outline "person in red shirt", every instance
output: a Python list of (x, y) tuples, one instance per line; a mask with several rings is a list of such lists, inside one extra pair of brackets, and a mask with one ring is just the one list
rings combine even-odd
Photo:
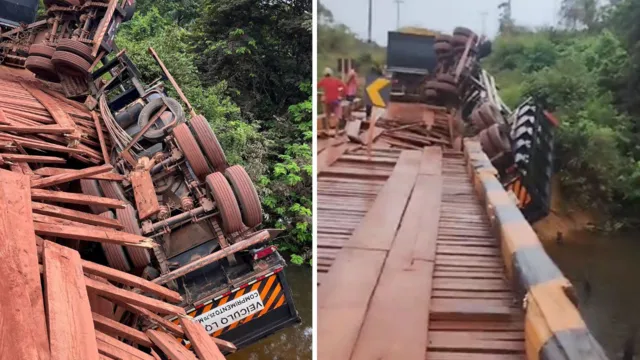
[[(324, 69), (324, 77), (318, 83), (318, 88), (323, 90), (323, 103), (325, 116), (323, 120), (324, 129), (329, 129), (329, 123), (337, 123), (340, 117), (340, 109), (341, 93), (345, 88), (345, 84), (340, 79), (333, 77), (333, 71), (329, 68)], [(330, 122), (328, 120), (335, 116), (338, 120)]]

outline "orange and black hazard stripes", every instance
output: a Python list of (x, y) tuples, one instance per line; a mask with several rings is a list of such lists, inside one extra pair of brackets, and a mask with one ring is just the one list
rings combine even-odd
[[(262, 316), (274, 309), (278, 308), (286, 303), (286, 298), (284, 292), (276, 274), (273, 274), (253, 284), (238, 290), (230, 294), (214, 300), (188, 312), (187, 316), (196, 317), (205, 314), (214, 309), (253, 291), (258, 291), (261, 300), (264, 306), (261, 310), (247, 317), (215, 331), (212, 336), (217, 337), (226, 332)], [(179, 319), (174, 319), (174, 323), (179, 323)], [(178, 339), (184, 343), (187, 343), (182, 339)], [(189, 348), (190, 344), (185, 344)]]
[(522, 208), (528, 205), (532, 200), (530, 195), (526, 188), (522, 182), (520, 176), (513, 181), (507, 185), (507, 189), (513, 192), (517, 197), (519, 202), (518, 207)]

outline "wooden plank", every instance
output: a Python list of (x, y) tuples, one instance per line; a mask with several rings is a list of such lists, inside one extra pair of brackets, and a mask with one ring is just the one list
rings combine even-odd
[[(53, 98), (41, 90), (35, 87), (22, 82), (21, 84), (32, 96), (38, 100), (44, 108), (48, 111), (51, 116), (59, 126), (69, 128), (76, 128), (75, 122), (71, 118), (65, 110), (58, 104), (57, 100)], [(80, 135), (76, 133), (76, 135), (79, 140)]]
[[(109, 154), (107, 148), (106, 141), (105, 143), (104, 135), (101, 124), (100, 119), (95, 111), (92, 111), (91, 114), (98, 137), (99, 142), (101, 150), (105, 164), (110, 164)], [(98, 61), (98, 59), (95, 60)]]
[(384, 186), (380, 191), (374, 203), (351, 237), (346, 246), (357, 248), (389, 250), (416, 180), (421, 159), (421, 152), (409, 151), (403, 151), (391, 175)]
[(155, 360), (152, 356), (145, 353), (135, 348), (109, 336), (99, 331), (95, 331), (95, 335), (100, 353), (110, 359), (125, 360)]
[(319, 176), (321, 174), (336, 161), (337, 161), (339, 157), (347, 151), (352, 145), (347, 143), (345, 143), (338, 146), (331, 146), (329, 147), (317, 156), (317, 167), (316, 172)]
[[(111, 302), (101, 297), (94, 294), (88, 294), (89, 299), (90, 307), (93, 312), (100, 314), (108, 318), (113, 319), (115, 318), (114, 309), (114, 304)], [(91, 275), (87, 275), (90, 277), (98, 281), (107, 282), (106, 279)]]
[(98, 359), (98, 353), (88, 296), (85, 287), (85, 278), (82, 272), (80, 256), (77, 251), (70, 249), (49, 241), (44, 241), (43, 249), (44, 284), (47, 313), (47, 322), (49, 330), (50, 340), (51, 359), (70, 360), (74, 359), (81, 360)]
[[(351, 359), (412, 359), (421, 358), (428, 343), (429, 306), (431, 295), (431, 284), (434, 265), (433, 261), (418, 261), (413, 253), (420, 242), (436, 242), (439, 209), (442, 191), (442, 178), (438, 172), (432, 172), (433, 175), (422, 175), (418, 177), (399, 229), (394, 240), (378, 284), (376, 288)], [(428, 152), (432, 162), (441, 162), (442, 152)]]
[(84, 223), (90, 225), (101, 226), (121, 230), (123, 227), (118, 220), (108, 218), (93, 214), (47, 204), (36, 202), (32, 202), (31, 205), (34, 213), (36, 213), (73, 221)]
[(168, 300), (178, 303), (183, 300), (180, 294), (162, 286), (134, 275), (123, 272), (112, 268), (88, 261), (83, 260), (82, 265), (85, 273), (96, 275), (115, 282), (137, 288)]
[(0, 159), (4, 161), (18, 162), (37, 163), (62, 164), (67, 163), (65, 159), (59, 157), (49, 156), (34, 155), (14, 154), (2, 153), (0, 155)]
[(5, 132), (12, 132), (20, 134), (69, 134), (74, 132), (76, 130), (73, 128), (69, 128), (61, 127), (57, 125), (25, 126), (0, 125), (0, 131)]
[(494, 353), (490, 354), (463, 352), (432, 351), (429, 351), (427, 354), (426, 359), (431, 360), (524, 360), (527, 358), (522, 354), (496, 354)]
[(31, 189), (31, 196), (33, 200), (44, 201), (79, 204), (84, 205), (101, 205), (110, 208), (124, 208), (127, 204), (124, 202), (119, 200), (88, 195), (40, 189)]
[(211, 337), (206, 331), (202, 325), (193, 321), (192, 318), (186, 317), (180, 317), (180, 323), (200, 360), (223, 360), (225, 359), (218, 347)]
[(149, 238), (133, 234), (95, 227), (93, 228), (45, 223), (34, 223), (34, 228), (37, 235), (60, 237), (66, 239), (101, 242), (110, 243), (119, 245), (136, 246), (136, 247), (153, 248), (153, 241)]
[[(76, 170), (61, 168), (43, 167), (35, 170), (34, 171), (35, 174), (45, 176), (51, 176), (71, 172), (76, 171)], [(102, 180), (119, 181), (123, 181), (125, 178), (121, 175), (116, 173), (110, 172), (98, 174), (90, 175), (85, 178), (89, 179)]]
[(178, 325), (142, 307), (130, 304), (126, 302), (115, 299), (111, 299), (115, 304), (135, 314), (143, 317), (153, 325), (155, 325), (171, 333), (176, 336), (181, 337), (185, 336), (183, 329)]
[(476, 321), (508, 321), (515, 318), (518, 318), (521, 314), (520, 310), (511, 306), (509, 299), (432, 299), (430, 307), (432, 320), (453, 320)]
[(130, 179), (132, 186), (139, 217), (141, 221), (155, 215), (161, 210), (151, 176), (148, 170), (135, 170), (131, 174)]
[[(491, 338), (486, 335), (492, 333), (486, 333), (483, 335), (478, 335), (456, 332), (450, 332), (432, 332), (430, 336), (429, 347), (429, 351), (434, 350), (442, 351), (471, 352), (497, 353), (508, 354), (520, 354), (524, 353), (524, 341), (511, 339), (506, 340)], [(514, 333), (518, 335), (523, 333)]]
[(69, 182), (80, 179), (83, 179), (91, 175), (106, 173), (114, 168), (110, 165), (103, 165), (101, 166), (88, 167), (78, 171), (68, 172), (39, 179), (35, 180), (32, 180), (31, 185), (32, 188), (41, 188), (48, 187), (60, 184)]
[(362, 120), (351, 120), (353, 121), (348, 121), (345, 126), (345, 128), (346, 134), (350, 141), (358, 143), (361, 143), (361, 139), (359, 138), (361, 125), (362, 124)]
[(175, 338), (168, 334), (161, 332), (153, 330), (147, 330), (147, 334), (156, 346), (162, 350), (167, 357), (171, 360), (197, 360), (195, 356), (177, 341)]
[(41, 285), (35, 236), (32, 228), (28, 177), (5, 170), (0, 170), (0, 242), (0, 272), (2, 279), (0, 286), (0, 360), (49, 360), (49, 346), (42, 290)]
[(181, 307), (169, 304), (159, 300), (147, 297), (143, 295), (115, 287), (115, 286), (102, 283), (89, 278), (88, 277), (85, 281), (88, 290), (97, 294), (110, 300), (117, 300), (139, 306), (158, 313), (170, 315), (185, 315), (185, 310)]
[(143, 346), (150, 347), (152, 346), (152, 342), (145, 333), (120, 323), (97, 313), (93, 311), (92, 315), (95, 328), (100, 331), (108, 335), (115, 337), (121, 337)]
[(330, 272), (323, 278), (323, 284), (318, 290), (318, 359), (349, 359), (354, 347), (363, 322), (368, 304), (378, 280), (386, 255), (386, 251), (347, 248), (343, 248), (333, 265)]

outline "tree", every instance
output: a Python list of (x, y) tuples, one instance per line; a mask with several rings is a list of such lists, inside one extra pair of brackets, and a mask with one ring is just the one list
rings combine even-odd
[(579, 26), (583, 26), (592, 31), (599, 22), (599, 0), (563, 0), (561, 6), (560, 15), (564, 21), (565, 25), (572, 29), (576, 29)]

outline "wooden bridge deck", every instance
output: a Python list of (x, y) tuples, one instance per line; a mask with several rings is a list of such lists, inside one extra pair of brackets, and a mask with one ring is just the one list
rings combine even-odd
[(336, 160), (330, 166), (322, 167), (318, 176), (318, 354), (320, 359), (434, 359), (438, 360), (475, 359), (524, 359), (524, 312), (515, 304), (514, 297), (506, 280), (499, 242), (492, 233), (486, 213), (475, 192), (462, 153), (431, 147), (420, 151), (405, 151), (374, 149), (370, 161), (364, 150), (346, 151), (339, 156), (331, 155)]

